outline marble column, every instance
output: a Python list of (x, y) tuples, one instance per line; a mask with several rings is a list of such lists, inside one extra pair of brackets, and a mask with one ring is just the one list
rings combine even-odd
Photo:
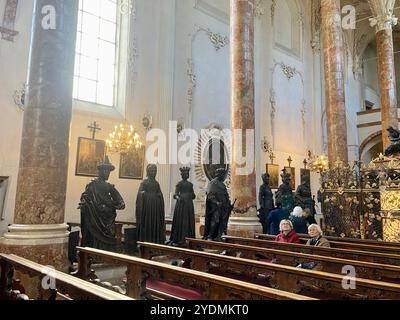
[(374, 17), (370, 19), (371, 26), (376, 28), (378, 76), (380, 88), (381, 114), (382, 120), (382, 129), (383, 145), (384, 151), (390, 144), (387, 131), (387, 129), (391, 126), (396, 129), (400, 128), (398, 124), (397, 103), (397, 94), (395, 70), (393, 39), (392, 27), (397, 24), (397, 19), (393, 15), (395, 0), (368, 0)]
[(341, 13), (340, 0), (321, 0), (322, 35), (323, 39), (324, 68), (325, 82), (325, 94), (328, 136), (328, 152), (329, 162), (332, 164), (338, 160), (348, 163), (347, 133), (345, 97), (344, 80), (344, 52), (343, 37), (341, 23)]
[[(262, 232), (262, 227), (258, 221), (256, 207), (256, 187), (255, 164), (254, 160), (255, 156), (255, 114), (254, 105), (255, 101), (254, 74), (254, 0), (230, 0), (230, 15), (231, 19), (230, 26), (231, 93), (231, 127), (233, 131), (237, 130), (238, 135), (233, 134), (232, 143), (231, 191), (232, 201), (236, 199), (237, 201), (229, 223), (228, 232), (231, 235), (251, 237), (257, 232)], [(245, 165), (241, 165), (241, 158), (245, 155), (252, 162)], [(250, 168), (244, 171), (244, 167)]]
[(7, 251), (26, 257), (40, 263), (62, 269), (67, 265), (68, 235), (67, 226), (64, 222), (65, 205), (69, 151), (69, 139), (72, 105), (73, 78), (78, 5), (78, 0), (36, 0), (34, 6), (29, 64), (28, 89), (26, 99), (26, 109), (24, 115), (14, 221), (2, 240), (0, 246)]

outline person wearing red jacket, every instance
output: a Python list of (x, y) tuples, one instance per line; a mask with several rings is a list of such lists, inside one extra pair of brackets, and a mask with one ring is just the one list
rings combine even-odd
[(280, 234), (276, 236), (276, 237), (275, 241), (280, 242), (291, 243), (295, 243), (300, 244), (300, 240), (299, 237), (296, 232), (293, 228), (293, 223), (289, 220), (282, 220), (280, 223)]

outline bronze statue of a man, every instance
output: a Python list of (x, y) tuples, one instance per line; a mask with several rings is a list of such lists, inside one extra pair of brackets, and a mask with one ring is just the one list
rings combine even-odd
[(316, 212), (315, 207), (315, 201), (312, 196), (311, 188), (310, 183), (310, 178), (308, 175), (304, 175), (302, 178), (303, 183), (300, 185), (298, 187), (295, 194), (295, 204), (296, 206), (300, 206), (303, 210), (308, 208), (310, 212), (312, 221), (315, 221), (315, 216)]
[(274, 204), (273, 193), (269, 185), (269, 183), (270, 177), (268, 173), (266, 173), (262, 175), (263, 184), (260, 186), (259, 193), (259, 203), (260, 207), (259, 212), (259, 218), (261, 223), (263, 227), (263, 233), (265, 234), (269, 234), (268, 225), (266, 222), (268, 215), (269, 212), (273, 209), (274, 209)]
[(286, 170), (282, 170), (281, 176), (282, 180), (282, 183), (278, 190), (275, 194), (275, 200), (277, 207), (279, 203), (282, 207), (282, 209), (288, 213), (292, 212), (294, 208), (294, 201), (293, 192), (291, 186), (291, 175)]
[(115, 221), (116, 217), (116, 210), (121, 210), (125, 209), (125, 204), (122, 197), (115, 187), (115, 186), (107, 182), (111, 172), (116, 169), (110, 162), (106, 155), (105, 161), (98, 166), (98, 177), (88, 184), (84, 192), (81, 197), (81, 201), (79, 205), (81, 212), (81, 223), (82, 237), (81, 246), (95, 248), (103, 250), (116, 251)]
[(221, 168), (216, 170), (217, 177), (210, 182), (207, 190), (206, 209), (204, 238), (205, 240), (222, 241), (222, 234), (226, 232), (229, 218), (232, 208), (228, 192), (224, 182), (227, 172), (224, 168)]
[(388, 132), (388, 136), (391, 143), (387, 149), (385, 151), (385, 156), (396, 156), (400, 154), (400, 134), (399, 130), (394, 129), (393, 127), (389, 127), (387, 130)]

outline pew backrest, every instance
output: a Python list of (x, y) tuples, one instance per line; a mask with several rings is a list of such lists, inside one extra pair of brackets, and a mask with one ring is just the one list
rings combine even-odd
[(192, 268), (203, 272), (218, 273), (236, 275), (251, 279), (256, 283), (263, 283), (267, 286), (272, 286), (281, 290), (290, 291), (306, 295), (310, 291), (310, 297), (321, 297), (321, 291), (325, 299), (334, 299), (342, 297), (346, 297), (355, 299), (362, 296), (366, 299), (400, 299), (400, 284), (387, 283), (354, 277), (355, 287), (350, 289), (343, 286), (344, 280), (347, 274), (340, 275), (312, 270), (306, 270), (288, 266), (262, 262), (235, 257), (203, 252), (196, 252), (191, 250), (155, 244), (145, 243), (139, 243), (141, 253), (143, 257), (149, 259), (153, 256), (162, 255), (162, 256), (169, 255), (173, 257), (189, 261)]
[(165, 281), (171, 284), (201, 291), (205, 300), (272, 300), (309, 300), (310, 298), (303, 296), (257, 285), (250, 284), (242, 281), (234, 280), (193, 270), (188, 270), (181, 268), (143, 259), (115, 253), (89, 248), (78, 248), (80, 257), (79, 276), (85, 278), (89, 274), (90, 264), (90, 259), (94, 257), (108, 263), (112, 263), (118, 265), (123, 265), (127, 267), (127, 294), (136, 299), (143, 299), (147, 297), (146, 283), (148, 279), (159, 281)]
[(400, 255), (396, 254), (390, 254), (384, 253), (355, 250), (336, 248), (321, 247), (309, 246), (302, 244), (282, 243), (273, 241), (247, 238), (231, 237), (228, 236), (224, 238), (227, 243), (241, 244), (251, 246), (255, 246), (288, 251), (305, 253), (318, 255), (334, 257), (352, 260), (357, 260), (385, 264), (395, 265), (400, 266)]
[[(395, 254), (400, 254), (400, 247), (394, 246), (390, 246), (379, 244), (351, 242), (343, 241), (337, 241), (338, 239), (334, 237), (334, 239), (329, 239), (326, 237), (329, 241), (332, 248), (337, 248), (354, 250), (361, 251), (378, 252), (382, 253)], [(260, 234), (255, 234), (255, 238), (262, 240), (275, 241), (275, 236)], [(309, 236), (299, 235), (301, 244), (305, 244), (310, 238)]]
[[(12, 295), (12, 281), (14, 270), (19, 272), (36, 278), (41, 282), (45, 277), (49, 278), (49, 283), (54, 283), (55, 288), (51, 288), (51, 292), (45, 292), (47, 289), (40, 290), (39, 297), (34, 298), (44, 299), (46, 297), (55, 299), (57, 294), (67, 300), (71, 299), (76, 300), (134, 300), (131, 298), (107, 289), (102, 288), (94, 284), (92, 284), (71, 275), (58, 271), (21, 257), (11, 254), (0, 254), (1, 276), (0, 284), (1, 288), (0, 296), (6, 299)], [(54, 279), (54, 282), (50, 281), (50, 278)]]

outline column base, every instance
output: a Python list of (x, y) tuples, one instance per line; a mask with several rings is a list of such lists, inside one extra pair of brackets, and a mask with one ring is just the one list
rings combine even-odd
[(65, 271), (68, 270), (69, 263), (68, 258), (68, 241), (69, 239), (68, 224), (58, 224), (56, 225), (13, 225), (9, 226), (9, 230), (0, 241), (0, 252), (3, 253), (14, 254), (25, 258), (46, 266), (51, 266), (61, 271)]
[(232, 216), (229, 221), (228, 228), (228, 236), (231, 236), (247, 238), (254, 238), (255, 233), (262, 233), (263, 229), (258, 217), (257, 217), (255, 208), (250, 211), (242, 216), (236, 215), (238, 216)]

